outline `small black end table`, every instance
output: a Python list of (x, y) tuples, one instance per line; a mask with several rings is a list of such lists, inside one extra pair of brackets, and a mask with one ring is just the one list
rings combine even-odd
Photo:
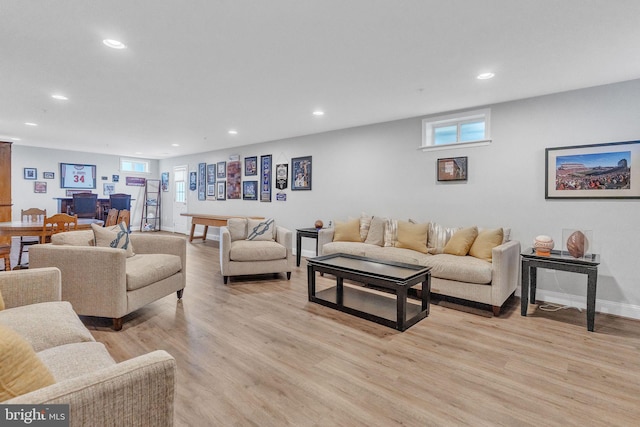
[(302, 237), (312, 238), (316, 240), (316, 250), (315, 254), (318, 255), (318, 235), (319, 229), (313, 228), (300, 228), (296, 230), (297, 234), (296, 235), (296, 258), (297, 266), (300, 266), (301, 258), (301, 247)]
[(569, 255), (563, 255), (561, 251), (556, 250), (552, 250), (550, 255), (547, 256), (537, 255), (535, 249), (529, 248), (521, 253), (521, 269), (522, 279), (521, 302), (521, 315), (526, 317), (527, 313), (529, 298), (534, 304), (536, 300), (536, 294), (537, 268), (553, 269), (578, 273), (586, 274), (588, 278), (587, 283), (587, 327), (588, 331), (594, 331), (595, 315), (595, 308), (598, 266), (600, 262), (600, 258), (598, 254), (591, 254), (584, 258), (574, 258)]

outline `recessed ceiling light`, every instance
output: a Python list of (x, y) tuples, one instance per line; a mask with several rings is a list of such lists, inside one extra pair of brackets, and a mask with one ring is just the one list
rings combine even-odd
[(317, 110), (313, 112), (313, 115), (318, 116), (323, 116), (325, 113), (323, 111)]
[(127, 48), (125, 44), (117, 40), (109, 39), (104, 39), (102, 43), (111, 48), (118, 49), (122, 49)]
[(137, 155), (140, 155), (144, 153), (138, 151), (134, 153)]
[(20, 138), (11, 137), (10, 139), (14, 141), (19, 141), (22, 139)]
[(232, 135), (234, 135), (238, 134), (238, 131), (236, 130), (232, 130), (234, 129), (228, 131), (228, 133)]
[(55, 94), (51, 96), (51, 97), (58, 100), (68, 100), (68, 97), (65, 96), (60, 94)]
[(170, 144), (174, 147), (178, 147), (181, 145), (177, 143), (172, 143), (174, 144)]
[(494, 77), (495, 75), (494, 73), (490, 72), (484, 72), (486, 73), (482, 73), (477, 76), (477, 79), (482, 80), (490, 79)]
[(38, 124), (31, 122), (25, 122), (24, 124), (28, 126), (38, 126)]

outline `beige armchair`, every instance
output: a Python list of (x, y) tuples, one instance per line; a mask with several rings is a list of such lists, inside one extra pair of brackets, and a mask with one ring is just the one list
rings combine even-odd
[[(7, 308), (0, 311), (0, 324), (13, 330), (32, 347), (37, 356), (54, 378), (54, 383), (5, 400), (1, 404), (69, 404), (70, 414), (69, 426), (101, 425), (121, 425), (125, 419), (127, 425), (173, 426), (176, 379), (176, 363), (174, 358), (165, 351), (159, 350), (117, 364), (101, 343), (96, 342), (66, 301), (60, 301), (61, 291), (61, 272), (56, 268), (29, 269), (0, 273), (0, 292)], [(15, 375), (30, 375), (31, 371)]]
[(122, 327), (122, 317), (156, 300), (175, 292), (180, 300), (186, 284), (186, 239), (177, 236), (142, 233), (134, 233), (129, 236), (135, 256), (127, 257), (126, 250), (107, 247), (92, 246), (93, 230), (82, 230), (53, 235), (51, 244), (34, 245), (30, 250), (30, 268), (57, 267), (62, 271), (62, 299), (71, 303), (74, 310), (80, 315), (113, 318), (113, 328), (119, 331)]
[(230, 218), (226, 226), (220, 227), (220, 264), (224, 282), (226, 285), (230, 276), (251, 275), (273, 273), (286, 273), (287, 280), (290, 280), (291, 272), (295, 267), (295, 262), (292, 251), (293, 232), (275, 224), (273, 220), (237, 218)]

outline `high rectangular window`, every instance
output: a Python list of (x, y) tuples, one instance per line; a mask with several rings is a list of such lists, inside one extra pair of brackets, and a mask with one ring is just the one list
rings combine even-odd
[(426, 149), (449, 148), (453, 148), (457, 145), (469, 146), (470, 144), (479, 145), (485, 145), (491, 142), (489, 133), (490, 125), (490, 109), (484, 109), (426, 119), (423, 120), (423, 142), (421, 148)]
[(120, 158), (120, 172), (146, 173), (150, 173), (150, 162), (145, 160), (136, 159)]

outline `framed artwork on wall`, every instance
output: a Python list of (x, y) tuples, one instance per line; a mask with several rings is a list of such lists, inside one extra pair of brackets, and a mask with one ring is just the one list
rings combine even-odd
[(189, 174), (189, 190), (191, 191), (195, 191), (197, 188), (197, 171), (190, 171)]
[(55, 173), (53, 172), (43, 172), (43, 179), (54, 179), (55, 177)]
[(291, 172), (292, 190), (312, 190), (312, 156), (306, 156), (304, 157), (292, 158), (291, 162), (292, 166)]
[(162, 172), (161, 177), (161, 187), (163, 192), (168, 192), (169, 190), (169, 172)]
[(205, 185), (206, 179), (206, 163), (199, 163), (198, 166), (198, 200), (206, 200), (206, 189)]
[(115, 193), (115, 184), (113, 183), (103, 183), (103, 195), (108, 196)]
[(271, 202), (272, 196), (271, 197), (272, 192), (271, 190), (272, 186), (271, 184), (272, 174), (272, 155), (264, 155), (260, 157), (261, 161), (261, 174), (260, 197), (260, 202)]
[(96, 189), (96, 165), (84, 164), (60, 163), (60, 184), (61, 188), (82, 189)]
[(280, 190), (284, 190), (284, 189), (288, 188), (288, 164), (276, 164), (276, 188)]
[(47, 182), (42, 182), (36, 181), (34, 184), (34, 193), (46, 193), (47, 191)]
[(23, 169), (24, 179), (29, 180), (36, 180), (37, 178), (37, 169), (35, 168), (25, 168)]
[(640, 198), (640, 140), (620, 142), (549, 148), (545, 149), (545, 199), (625, 199)]
[(242, 169), (240, 160), (235, 160), (227, 162), (227, 199), (240, 199), (242, 190), (241, 185), (241, 175)]
[(455, 157), (451, 158), (443, 158), (437, 160), (437, 181), (466, 181), (468, 176), (467, 163), (467, 157)]
[(217, 177), (218, 179), (222, 179), (226, 178), (226, 161), (222, 161), (217, 163)]
[(253, 156), (249, 157), (245, 157), (244, 160), (244, 172), (245, 176), (253, 176), (257, 175), (257, 156)]
[(216, 196), (217, 200), (225, 200), (226, 196), (226, 181), (217, 181), (216, 186)]
[(243, 184), (243, 200), (257, 200), (257, 186), (258, 182), (256, 181), (244, 181)]

